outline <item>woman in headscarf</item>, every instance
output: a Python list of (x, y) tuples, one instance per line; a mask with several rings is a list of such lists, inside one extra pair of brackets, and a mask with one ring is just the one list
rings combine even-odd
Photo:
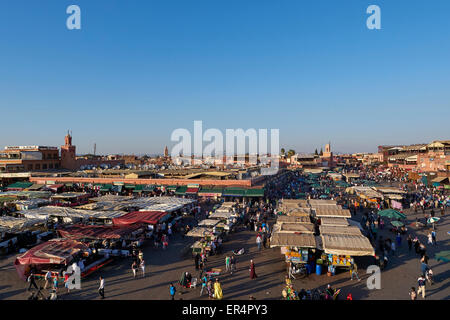
[(222, 289), (218, 279), (216, 279), (216, 281), (214, 285), (214, 298), (218, 300), (221, 300), (223, 297)]
[(251, 263), (250, 266), (250, 279), (254, 279), (258, 277), (257, 276), (255, 270), (255, 266), (253, 262), (253, 260), (251, 260), (250, 263)]

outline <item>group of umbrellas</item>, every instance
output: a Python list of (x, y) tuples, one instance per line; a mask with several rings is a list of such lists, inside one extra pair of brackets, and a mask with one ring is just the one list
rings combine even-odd
[[(380, 216), (385, 217), (392, 220), (391, 224), (396, 227), (401, 227), (404, 225), (403, 222), (397, 220), (404, 219), (406, 219), (406, 215), (396, 210), (392, 209), (385, 209), (387, 210), (383, 210), (378, 213)], [(442, 251), (437, 253), (436, 253), (435, 257), (437, 261), (449, 262), (450, 260), (450, 251)], [(441, 219), (438, 217), (430, 217), (427, 221), (428, 224), (432, 224), (437, 222)], [(450, 235), (450, 231), (446, 233)], [(395, 220), (392, 219), (397, 219)]]
[[(378, 214), (383, 217), (385, 217), (392, 220), (391, 224), (396, 227), (400, 227), (404, 225), (403, 222), (397, 220), (406, 219), (406, 215), (396, 210), (392, 209), (386, 209), (381, 211)], [(441, 219), (438, 217), (431, 217), (427, 219), (427, 224), (432, 224), (437, 222)]]
[(400, 227), (404, 226), (404, 223), (398, 220), (402, 219), (406, 219), (406, 215), (396, 210), (392, 209), (387, 209), (383, 210), (378, 212), (378, 213), (381, 217), (385, 217), (392, 220), (391, 223), (392, 225), (396, 227)]

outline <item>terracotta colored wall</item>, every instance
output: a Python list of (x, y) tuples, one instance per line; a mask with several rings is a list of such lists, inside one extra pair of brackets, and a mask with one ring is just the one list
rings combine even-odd
[[(440, 153), (428, 152), (428, 153), (423, 155), (419, 155), (418, 160), (418, 170), (426, 172), (431, 171), (446, 170), (446, 165), (447, 161), (450, 161), (450, 155), (444, 155), (444, 153)], [(433, 161), (429, 161), (432, 157)]]
[(90, 178), (68, 177), (30, 177), (30, 182), (38, 183), (42, 183), (46, 181), (54, 181), (57, 183), (92, 183), (111, 184), (115, 182), (122, 182), (132, 184), (144, 184), (167, 185), (178, 185), (199, 184), (203, 186), (221, 186), (225, 187), (229, 186), (250, 187), (252, 186), (252, 180), (202, 180), (180, 179), (135, 179), (113, 178)]

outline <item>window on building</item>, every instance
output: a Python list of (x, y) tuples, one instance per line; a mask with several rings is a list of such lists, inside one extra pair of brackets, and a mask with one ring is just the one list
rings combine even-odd
[(58, 169), (59, 168), (59, 164), (55, 164), (55, 169)]
[(28, 165), (28, 170), (31, 171), (33, 170), (33, 165), (31, 164)]
[(45, 170), (47, 169), (47, 164), (43, 164), (43, 168), (42, 166), (43, 170)]
[(49, 165), (49, 169), (53, 169), (53, 164), (51, 162)]

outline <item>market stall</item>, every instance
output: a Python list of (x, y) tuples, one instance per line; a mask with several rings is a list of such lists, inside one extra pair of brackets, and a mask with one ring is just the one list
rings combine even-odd
[(198, 226), (202, 226), (206, 227), (211, 228), (215, 227), (220, 221), (221, 220), (213, 219), (204, 219), (198, 223)]
[(361, 230), (358, 227), (354, 226), (343, 226), (325, 225), (321, 225), (319, 228), (320, 234), (339, 235), (353, 235), (362, 236)]
[(276, 223), (273, 227), (273, 232), (276, 233), (290, 233), (309, 234), (314, 234), (314, 225), (311, 223)]
[(58, 194), (51, 196), (50, 201), (51, 199), (52, 205), (58, 206), (69, 207), (73, 207), (88, 203), (88, 199), (92, 196), (90, 194), (84, 193), (67, 192), (65, 193)]
[(336, 226), (348, 226), (349, 224), (347, 218), (337, 217), (330, 217), (324, 216), (326, 217), (320, 217), (321, 225), (323, 226), (327, 225)]
[(32, 266), (34, 265), (36, 274), (42, 274), (44, 270), (51, 270), (59, 274), (61, 274), (80, 252), (88, 252), (88, 247), (83, 243), (78, 241), (65, 239), (53, 239), (36, 246), (17, 257), (14, 263), (17, 273), (21, 279), (25, 280), (31, 271)]
[(349, 210), (348, 209), (336, 208), (324, 209), (326, 208), (323, 208), (319, 209), (313, 209), (313, 210), (315, 217), (320, 218), (325, 217), (344, 218), (351, 218), (351, 214)]
[(283, 215), (277, 217), (277, 223), (311, 223), (311, 219), (310, 216), (283, 216)]
[(272, 236), (270, 239), (270, 247), (280, 247), (280, 251), (284, 258), (285, 262), (289, 265), (289, 276), (291, 277), (292, 270), (301, 270), (300, 264), (305, 266), (305, 275), (311, 272), (312, 266), (310, 262), (313, 261), (317, 251), (317, 237), (310, 233), (301, 234), (297, 233), (293, 233), (273, 232)]
[(113, 224), (119, 226), (129, 225), (137, 223), (147, 224), (154, 225), (158, 223), (162, 222), (171, 216), (167, 212), (153, 211), (134, 211), (136, 212), (131, 212), (117, 218), (113, 218)]
[(349, 268), (353, 261), (353, 256), (373, 256), (375, 253), (370, 241), (364, 236), (360, 235), (340, 234), (321, 234), (321, 242), (323, 250), (326, 255), (327, 262), (330, 267), (328, 271), (334, 274), (336, 267), (340, 267)]

